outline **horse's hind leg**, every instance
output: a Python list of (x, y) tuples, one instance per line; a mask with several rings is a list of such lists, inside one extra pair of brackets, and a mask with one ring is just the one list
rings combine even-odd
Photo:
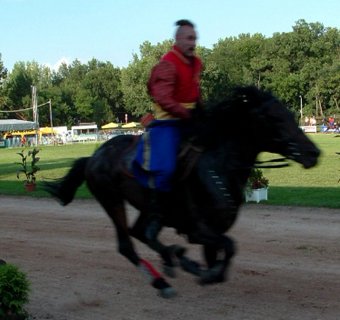
[(175, 290), (165, 280), (160, 274), (152, 265), (151, 263), (144, 259), (140, 258), (135, 250), (132, 242), (130, 237), (128, 228), (125, 208), (123, 203), (108, 203), (107, 198), (103, 201), (97, 197), (97, 198), (104, 208), (112, 220), (115, 227), (118, 240), (118, 248), (119, 252), (138, 268), (138, 269), (147, 279), (151, 285), (155, 288), (159, 290), (161, 296), (165, 298), (170, 298), (176, 294)]
[(177, 267), (177, 260), (184, 255), (185, 251), (186, 251), (184, 247), (177, 245), (173, 245), (167, 246), (163, 244), (159, 241), (158, 237), (156, 237), (151, 240), (146, 238), (145, 233), (147, 217), (146, 213), (141, 212), (138, 218), (133, 226), (130, 230), (130, 235), (137, 239), (146, 244), (160, 255), (163, 261), (163, 270), (166, 275), (170, 277), (176, 277), (175, 270), (176, 265)]
[(216, 263), (217, 259), (217, 251), (215, 246), (208, 245), (204, 245), (203, 248), (203, 252), (205, 260), (207, 264), (208, 268), (212, 268)]

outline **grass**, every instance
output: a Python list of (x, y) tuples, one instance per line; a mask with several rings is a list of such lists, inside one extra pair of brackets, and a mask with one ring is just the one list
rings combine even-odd
[[(340, 156), (335, 153), (340, 151), (340, 139), (337, 135), (331, 134), (309, 134), (308, 136), (313, 140), (320, 149), (322, 153), (320, 158), (319, 163), (316, 167), (306, 170), (302, 168), (299, 164), (290, 161), (290, 166), (278, 169), (263, 169), (264, 174), (269, 180), (269, 199), (268, 204), (283, 205), (320, 207), (336, 208), (340, 208), (340, 184), (338, 183), (340, 176)], [(268, 154), (261, 154), (259, 159), (266, 160), (274, 157)]]
[[(0, 194), (7, 195), (28, 195), (34, 197), (49, 197), (49, 194), (42, 190), (41, 182), (48, 181), (62, 177), (68, 171), (74, 160), (80, 157), (91, 155), (98, 147), (98, 144), (89, 143), (87, 144), (80, 144), (56, 146), (39, 146), (40, 151), (38, 155), (40, 158), (38, 165), (41, 170), (37, 172), (37, 191), (28, 193), (23, 188), (24, 179), (17, 179), (16, 175), (19, 165), (20, 158), (17, 153), (22, 151), (23, 148), (18, 148), (0, 149)], [(92, 196), (84, 184), (79, 189), (76, 196), (80, 198), (89, 198)]]
[[(340, 208), (340, 185), (338, 181), (340, 177), (340, 156), (335, 153), (340, 151), (340, 140), (335, 134), (309, 134), (309, 136), (318, 146), (323, 151), (319, 163), (315, 168), (304, 170), (301, 165), (291, 162), (289, 167), (278, 169), (263, 169), (265, 175), (269, 180), (269, 200), (265, 203), (275, 205), (298, 206), (327, 207), (330, 208)], [(28, 193), (23, 189), (23, 181), (17, 179), (16, 172), (19, 166), (14, 162), (19, 162), (20, 158), (17, 154), (23, 148), (0, 149), (0, 194), (9, 195), (28, 195), (34, 197), (46, 197), (50, 196), (39, 187), (42, 181), (46, 181), (62, 177), (68, 170), (74, 160), (80, 157), (91, 155), (99, 145), (97, 144), (73, 144), (75, 145), (52, 146), (41, 146), (39, 165), (41, 169), (37, 174), (38, 187), (36, 192)], [(88, 198), (92, 197), (84, 184), (78, 191), (76, 197), (81, 198)], [(266, 160), (277, 156), (265, 153), (260, 155), (260, 159)]]

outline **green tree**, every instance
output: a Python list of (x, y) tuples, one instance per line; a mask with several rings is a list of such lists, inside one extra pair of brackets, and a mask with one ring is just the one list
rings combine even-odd
[(252, 68), (252, 59), (256, 58), (261, 51), (264, 45), (265, 39), (261, 34), (249, 35), (251, 34), (241, 34), (238, 38), (234, 37), (225, 38), (217, 43), (205, 59), (205, 68), (202, 78), (202, 82), (204, 90), (204, 98), (210, 101), (214, 101), (223, 99), (229, 91), (232, 86), (244, 84), (255, 84), (257, 80), (258, 76)]
[(122, 80), (122, 90), (124, 97), (125, 108), (127, 112), (135, 116), (141, 116), (152, 109), (152, 104), (147, 92), (147, 82), (152, 68), (159, 60), (164, 53), (169, 50), (172, 44), (171, 40), (167, 40), (156, 45), (151, 45), (151, 43), (147, 41), (140, 46), (140, 57), (136, 54), (133, 55), (133, 59), (127, 68), (122, 69), (121, 82)]
[[(17, 62), (14, 66), (12, 72), (9, 73), (3, 84), (4, 103), (2, 108), (5, 110), (12, 111), (30, 108), (32, 107), (32, 86), (36, 86), (38, 90), (42, 92), (52, 85), (51, 78), (51, 73), (48, 67), (38, 65), (35, 61), (31, 62)], [(7, 117), (16, 117), (28, 120), (32, 120), (32, 110), (25, 111), (11, 112), (7, 114)], [(41, 118), (48, 117), (48, 110), (41, 109)], [(38, 100), (38, 105), (44, 101)]]
[(3, 89), (3, 84), (4, 82), (7, 77), (7, 70), (4, 66), (2, 59), (2, 56), (0, 52), (0, 109), (1, 111), (5, 103), (6, 99)]
[[(203, 70), (201, 84), (203, 100), (213, 102), (223, 99), (233, 85), (253, 84), (264, 89), (269, 89), (287, 104), (298, 115), (300, 111), (300, 95), (303, 100), (304, 114), (308, 115), (326, 113), (339, 113), (340, 81), (340, 31), (335, 28), (326, 28), (320, 23), (308, 23), (304, 20), (299, 20), (292, 28), (292, 32), (276, 33), (269, 39), (260, 34), (241, 34), (237, 37), (231, 37), (219, 40), (211, 49), (198, 47), (197, 52), (203, 61)], [(123, 121), (125, 112), (136, 119), (152, 109), (152, 103), (147, 93), (147, 83), (151, 69), (159, 60), (164, 53), (170, 49), (173, 41), (167, 40), (154, 46), (146, 40), (140, 47), (140, 53), (134, 54), (132, 60), (127, 67), (122, 69), (116, 68), (109, 62), (101, 62), (95, 59), (83, 65), (78, 59), (69, 64), (62, 64), (56, 72), (44, 66), (40, 66), (35, 62), (17, 62), (11, 73), (7, 73), (0, 58), (0, 107), (3, 111), (31, 106), (31, 86), (36, 85), (38, 92), (38, 104), (43, 103), (51, 99), (52, 105), (54, 124), (71, 126), (80, 122), (95, 122), (99, 125), (118, 118)], [(49, 110), (46, 106), (39, 109), (40, 125), (49, 125)], [(32, 111), (16, 113), (16, 117), (32, 119)], [(4, 114), (5, 118), (11, 114)]]
[[(6, 103), (4, 106), (4, 110), (12, 111), (25, 108), (29, 108), (31, 105), (31, 87), (33, 84), (33, 79), (24, 62), (19, 62), (14, 65), (12, 72), (9, 75), (7, 79), (4, 84), (4, 90), (6, 97)], [(32, 118), (32, 113), (26, 112), (17, 112), (14, 116), (24, 119), (30, 119), (30, 115)], [(9, 117), (13, 117), (13, 112), (6, 115)]]
[(81, 87), (86, 90), (92, 98), (91, 104), (93, 111), (93, 120), (99, 125), (109, 121), (115, 121), (118, 115), (124, 112), (123, 105), (123, 97), (121, 89), (121, 73), (119, 68), (115, 68), (110, 62), (105, 63), (101, 63), (94, 59), (89, 62), (90, 71), (86, 74)]
[(4, 66), (4, 64), (2, 60), (2, 56), (0, 52), (0, 82), (1, 84), (3, 80), (6, 79), (7, 75), (7, 70)]
[[(308, 23), (303, 20), (299, 20), (293, 28), (293, 32), (285, 33), (275, 33), (272, 38), (266, 40), (265, 44), (262, 49), (255, 58), (253, 58), (251, 66), (253, 70), (259, 70), (259, 80), (258, 85), (274, 92), (298, 114), (300, 110), (300, 96), (303, 97), (304, 109), (309, 115), (314, 114), (318, 110), (319, 113), (321, 108), (316, 109), (317, 104), (323, 108), (327, 107), (325, 103), (329, 100), (329, 96), (328, 81), (325, 79), (329, 77), (329, 67), (335, 61), (339, 51), (339, 31), (335, 29), (325, 28), (319, 23)], [(334, 81), (337, 81), (335, 76)]]
[(77, 60), (73, 61), (70, 65), (62, 64), (59, 68), (57, 72), (53, 74), (53, 83), (55, 88), (51, 94), (56, 96), (53, 99), (55, 119), (59, 122), (61, 120), (69, 126), (82, 122), (95, 122), (100, 125), (107, 121), (115, 120), (117, 113), (123, 112), (123, 98), (121, 88), (121, 80), (120, 69), (115, 67), (109, 62), (104, 63), (93, 59), (86, 64), (82, 64)]

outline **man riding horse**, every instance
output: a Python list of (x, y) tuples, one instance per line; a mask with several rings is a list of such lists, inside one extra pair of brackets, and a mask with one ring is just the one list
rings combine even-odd
[(200, 77), (202, 66), (201, 60), (195, 54), (196, 41), (197, 37), (193, 23), (187, 20), (178, 20), (176, 24), (175, 43), (171, 50), (164, 55), (159, 62), (152, 70), (148, 83), (148, 92), (154, 103), (154, 119), (147, 128), (140, 142), (134, 164), (134, 173), (142, 185), (148, 190), (147, 195), (149, 199), (149, 220), (146, 230), (145, 235), (148, 240), (154, 239), (158, 234), (161, 228), (165, 214), (165, 209), (171, 201), (170, 192), (173, 187), (173, 179), (176, 168), (176, 163), (182, 137), (188, 125), (184, 120), (191, 118), (191, 110), (200, 105)]
[[(116, 230), (118, 250), (124, 256), (146, 276), (147, 280), (164, 297), (172, 297), (175, 293), (172, 287), (150, 262), (139, 255), (134, 246), (132, 237), (145, 243), (161, 256), (167, 276), (174, 276), (173, 270), (178, 262), (182, 269), (198, 276), (202, 284), (222, 282), (226, 279), (232, 257), (235, 253), (234, 242), (227, 233), (236, 220), (243, 198), (245, 185), (257, 157), (262, 152), (276, 153), (300, 163), (307, 169), (316, 165), (320, 152), (314, 144), (300, 129), (288, 108), (270, 93), (253, 87), (237, 87), (230, 91), (222, 101), (192, 114), (191, 109), (197, 108), (200, 99), (199, 80), (201, 62), (194, 54), (196, 35), (192, 22), (181, 20), (177, 23), (176, 41), (172, 50), (165, 55), (153, 70), (148, 85), (149, 92), (155, 103), (155, 120), (150, 123), (136, 150), (135, 135), (122, 135), (111, 139), (100, 146), (93, 155), (76, 160), (66, 175), (56, 181), (45, 183), (45, 189), (65, 205), (71, 202), (83, 181), (111, 219)], [(163, 245), (157, 236), (163, 224), (168, 225), (186, 236), (189, 242), (202, 245), (206, 266), (201, 266), (187, 256), (185, 249), (175, 245)], [(187, 170), (184, 180), (175, 178), (176, 162), (182, 138), (190, 150), (200, 146), (200, 156), (194, 161), (188, 160), (192, 170)], [(127, 218), (126, 202), (138, 210), (138, 219), (130, 224)], [(233, 118), (243, 118), (247, 132), (240, 131)], [(190, 132), (185, 132), (187, 125), (186, 119), (191, 119)], [(132, 165), (135, 176), (127, 172)]]

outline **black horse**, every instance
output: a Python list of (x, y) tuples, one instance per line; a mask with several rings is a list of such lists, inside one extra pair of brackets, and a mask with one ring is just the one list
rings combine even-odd
[[(116, 229), (120, 253), (146, 274), (155, 288), (159, 289), (162, 296), (167, 297), (174, 295), (174, 290), (147, 260), (140, 258), (135, 250), (130, 235), (146, 243), (160, 254), (170, 276), (175, 263), (179, 263), (183, 269), (198, 276), (202, 283), (211, 283), (224, 281), (231, 259), (235, 252), (234, 242), (226, 233), (234, 223), (243, 200), (246, 181), (259, 153), (264, 152), (276, 153), (302, 164), (305, 169), (316, 165), (320, 151), (299, 128), (292, 113), (277, 99), (270, 93), (251, 87), (239, 87), (234, 89), (224, 101), (195, 113), (191, 122), (192, 131), (185, 141), (179, 162), (178, 172), (173, 193), (173, 201), (167, 205), (168, 212), (165, 224), (174, 228), (180, 233), (186, 235), (189, 242), (203, 245), (206, 266), (202, 266), (186, 257), (184, 248), (175, 245), (166, 246), (158, 241), (146, 242), (144, 232), (148, 209), (145, 192), (136, 181), (129, 169), (135, 153), (136, 137), (131, 135), (118, 136), (106, 142), (90, 157), (86, 157), (76, 160), (69, 172), (60, 180), (46, 184), (46, 189), (64, 205), (71, 202), (78, 187), (86, 180), (89, 189), (111, 218)], [(124, 201), (135, 207), (140, 213), (134, 225), (130, 229), (127, 223)]]

